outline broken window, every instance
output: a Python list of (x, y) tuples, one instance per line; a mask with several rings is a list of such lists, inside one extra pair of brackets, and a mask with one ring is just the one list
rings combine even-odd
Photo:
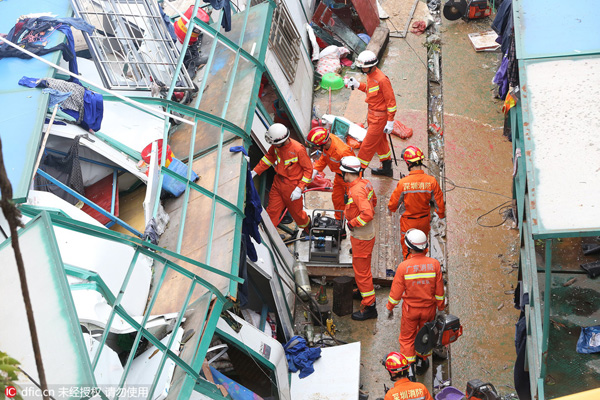
[(283, 1), (279, 0), (273, 14), (272, 25), (269, 40), (269, 48), (274, 52), (277, 57), (278, 62), (284, 73), (289, 83), (293, 83), (294, 81), (300, 57), (300, 50), (302, 45), (300, 36), (291, 18), (288, 9)]
[[(105, 85), (111, 89), (150, 90), (152, 82), (169, 86), (173, 78), (180, 53), (167, 31), (156, 2), (152, 0), (71, 0), (77, 15), (96, 27), (92, 34), (83, 33)], [(176, 85), (177, 90), (192, 90), (194, 86), (186, 70), (182, 67)]]

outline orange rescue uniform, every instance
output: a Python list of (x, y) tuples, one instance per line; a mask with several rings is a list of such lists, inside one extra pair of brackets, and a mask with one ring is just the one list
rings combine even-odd
[(388, 390), (387, 394), (385, 396), (384, 400), (433, 400), (433, 399), (425, 386), (418, 382), (411, 382), (406, 376), (394, 382), (394, 387)]
[[(347, 184), (344, 182), (340, 168), (341, 158), (347, 156), (354, 156), (354, 152), (351, 148), (335, 135), (330, 134), (331, 142), (329, 149), (324, 148), (321, 157), (315, 161), (313, 168), (321, 173), (327, 165), (331, 171), (335, 173), (335, 177), (333, 183), (332, 202), (335, 210), (343, 210), (345, 207), (345, 203), (344, 196), (347, 192)], [(335, 213), (336, 219), (341, 219), (341, 213)]]
[(364, 169), (368, 166), (374, 154), (378, 153), (380, 161), (391, 160), (391, 151), (389, 145), (388, 140), (383, 132), (384, 127), (388, 121), (394, 121), (395, 114), (397, 109), (395, 97), (390, 80), (379, 68), (373, 67), (372, 72), (367, 74), (367, 83), (360, 83), (359, 89), (367, 94), (365, 101), (368, 105), (368, 113), (367, 120), (368, 126), (366, 136), (361, 145), (358, 155), (358, 157)]
[(405, 243), (404, 238), (407, 231), (412, 228), (418, 229), (422, 231), (428, 236), (430, 229), (430, 203), (434, 203), (435, 211), (440, 219), (445, 217), (445, 206), (442, 192), (440, 187), (435, 178), (429, 175), (425, 174), (423, 170), (413, 170), (406, 176), (399, 181), (389, 200), (388, 209), (392, 212), (400, 210), (401, 245), (402, 245), (404, 260), (408, 255), (408, 249)]
[(266, 210), (274, 226), (277, 226), (282, 213), (286, 207), (294, 220), (300, 229), (307, 229), (310, 221), (309, 218), (303, 208), (303, 202), (302, 198), (291, 202), (291, 194), (296, 187), (304, 188), (310, 182), (312, 174), (312, 163), (303, 145), (291, 138), (287, 144), (279, 148), (275, 146), (271, 146), (266, 154), (253, 170), (259, 175), (273, 165), (276, 173), (269, 195), (269, 203)]
[(345, 209), (345, 215), (350, 224), (354, 227), (351, 233), (352, 263), (355, 275), (355, 280), (362, 298), (361, 304), (366, 307), (372, 305), (375, 301), (375, 294), (371, 269), (371, 264), (372, 252), (375, 241), (375, 231), (372, 221), (374, 217), (374, 210), (377, 203), (377, 198), (371, 184), (367, 179), (359, 178), (348, 184), (348, 199)]
[(436, 259), (427, 257), (424, 253), (409, 255), (408, 259), (399, 264), (394, 277), (386, 306), (388, 310), (392, 310), (403, 299), (399, 343), (400, 341), (400, 352), (406, 357), (409, 362), (414, 362), (416, 358), (414, 343), (417, 334), (424, 324), (434, 319), (436, 312), (436, 305), (439, 310), (444, 310), (444, 287), (440, 264)]

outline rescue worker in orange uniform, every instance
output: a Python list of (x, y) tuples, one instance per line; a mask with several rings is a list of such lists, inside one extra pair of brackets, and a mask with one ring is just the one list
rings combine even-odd
[(399, 342), (400, 346), (400, 351), (410, 363), (416, 362), (416, 374), (423, 374), (428, 367), (427, 355), (417, 356), (414, 345), (418, 331), (428, 322), (434, 320), (436, 313), (436, 309), (442, 311), (445, 307), (444, 286), (440, 264), (436, 259), (426, 256), (426, 251), (428, 246), (427, 237), (423, 232), (417, 229), (411, 229), (406, 233), (405, 241), (410, 253), (407, 259), (398, 265), (392, 284), (386, 307), (387, 318), (392, 318), (394, 308), (403, 299)]
[(375, 230), (372, 221), (374, 217), (374, 210), (377, 203), (377, 199), (371, 183), (361, 177), (361, 164), (358, 158), (354, 156), (342, 157), (340, 169), (342, 172), (344, 181), (348, 184), (348, 198), (345, 209), (345, 214), (347, 221), (347, 226), (351, 233), (352, 263), (355, 276), (355, 280), (362, 298), (360, 310), (351, 315), (351, 319), (360, 321), (372, 318), (377, 318), (376, 302), (371, 266), (372, 253), (375, 241)]
[(393, 132), (394, 119), (397, 108), (394, 92), (389, 78), (377, 67), (378, 61), (377, 56), (372, 52), (367, 50), (360, 53), (356, 60), (356, 64), (367, 77), (367, 83), (361, 83), (353, 78), (346, 79), (345, 83), (348, 88), (361, 90), (367, 94), (365, 102), (369, 104), (367, 120), (368, 126), (366, 136), (361, 144), (358, 156), (364, 170), (368, 166), (374, 154), (377, 153), (382, 164), (382, 168), (372, 169), (372, 174), (393, 177), (391, 151), (386, 134)]
[(422, 168), (423, 153), (417, 146), (409, 146), (403, 151), (402, 156), (408, 167), (409, 175), (400, 179), (388, 202), (388, 209), (390, 213), (400, 210), (401, 217), (400, 221), (401, 239), (403, 258), (406, 259), (408, 255), (408, 248), (405, 243), (404, 236), (408, 230), (414, 228), (423, 231), (427, 237), (429, 233), (431, 220), (430, 202), (434, 205), (435, 211), (439, 217), (438, 229), (443, 232), (445, 227), (445, 205), (442, 191), (435, 178), (425, 173)]
[(390, 379), (394, 382), (394, 386), (386, 393), (384, 400), (434, 400), (424, 385), (418, 382), (414, 382), (410, 381), (409, 376), (410, 364), (405, 356), (397, 352), (390, 352), (386, 358), (385, 363), (385, 367), (388, 371), (390, 375)]
[(299, 228), (308, 235), (309, 231), (310, 219), (303, 208), (302, 192), (311, 179), (312, 169), (312, 163), (303, 145), (289, 137), (290, 133), (288, 128), (279, 123), (274, 123), (265, 134), (265, 139), (271, 146), (266, 154), (252, 171), (252, 178), (261, 174), (271, 166), (275, 168), (276, 174), (269, 195), (269, 202), (266, 210), (274, 226), (277, 226), (282, 213), (286, 207)]
[[(330, 135), (330, 133), (325, 127), (314, 127), (308, 134), (307, 140), (322, 151), (322, 155), (314, 162), (313, 166), (312, 179), (314, 179), (318, 172), (322, 172), (327, 165), (331, 171), (335, 173), (332, 195), (332, 202), (335, 210), (344, 210), (345, 206), (345, 196), (347, 192), (347, 184), (344, 182), (340, 168), (341, 159), (346, 156), (354, 156), (353, 150), (345, 143), (335, 135)], [(336, 219), (341, 219), (341, 212), (335, 212)]]

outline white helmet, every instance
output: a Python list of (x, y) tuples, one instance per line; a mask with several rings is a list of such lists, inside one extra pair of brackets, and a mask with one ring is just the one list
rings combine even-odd
[(411, 249), (421, 252), (427, 249), (428, 245), (427, 238), (424, 232), (420, 230), (412, 228), (407, 231), (405, 235), (405, 244)]
[(356, 66), (360, 68), (367, 68), (375, 66), (378, 64), (378, 60), (376, 55), (371, 51), (367, 50), (365, 50), (359, 54), (355, 62)]
[(357, 157), (353, 156), (346, 156), (341, 159), (340, 171), (358, 174), (360, 173), (361, 166), (361, 162), (360, 161)]
[(269, 144), (274, 145), (282, 144), (284, 142), (288, 139), (290, 135), (290, 131), (287, 127), (280, 123), (276, 123), (271, 125), (265, 135), (265, 139)]

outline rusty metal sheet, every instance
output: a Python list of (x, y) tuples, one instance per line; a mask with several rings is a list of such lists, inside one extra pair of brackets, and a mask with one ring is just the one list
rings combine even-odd
[(372, 36), (375, 30), (379, 25), (380, 23), (376, 1), (377, 0), (352, 0), (352, 3), (368, 35)]

